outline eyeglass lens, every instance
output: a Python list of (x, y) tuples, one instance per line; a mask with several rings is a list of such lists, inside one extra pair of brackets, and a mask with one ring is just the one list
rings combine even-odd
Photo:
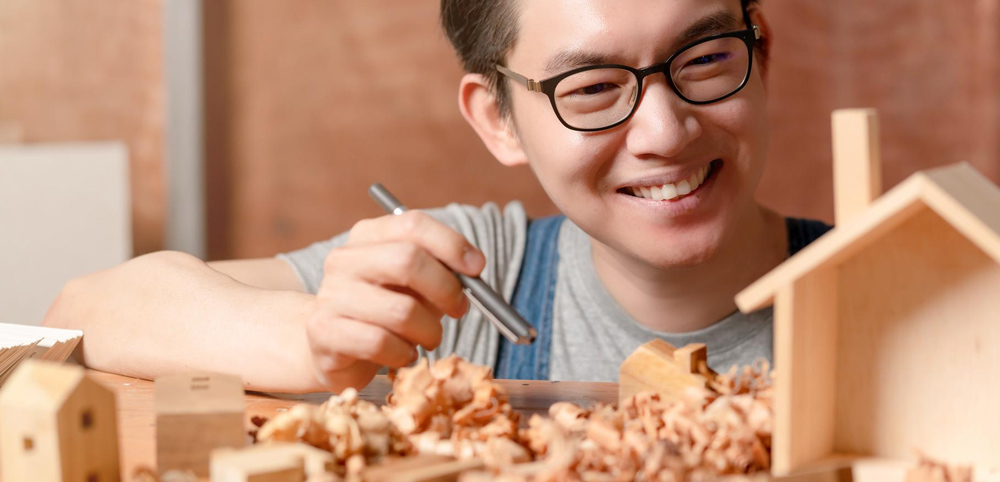
[[(638, 79), (631, 71), (618, 68), (603, 68), (583, 71), (562, 79), (555, 87), (554, 98), (556, 108), (563, 121), (573, 127), (581, 129), (600, 129), (617, 123), (630, 115), (639, 97)], [(679, 94), (689, 101), (703, 103), (720, 99), (739, 89), (747, 78), (750, 62), (750, 51), (744, 40), (734, 37), (723, 37), (694, 45), (678, 54), (670, 64), (670, 76)]]

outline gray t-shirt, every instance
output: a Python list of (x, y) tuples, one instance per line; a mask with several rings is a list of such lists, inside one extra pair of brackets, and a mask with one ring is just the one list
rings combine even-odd
[[(550, 360), (550, 378), (554, 380), (597, 381), (617, 381), (619, 364), (637, 347), (657, 337), (677, 347), (696, 342), (708, 345), (709, 365), (717, 371), (726, 371), (734, 364), (749, 364), (760, 358), (772, 360), (772, 314), (770, 308), (745, 315), (737, 312), (704, 329), (686, 333), (664, 333), (651, 330), (637, 323), (615, 302), (598, 277), (592, 262), (590, 237), (568, 219), (561, 226), (558, 250), (559, 258), (553, 316), (553, 333)], [(454, 204), (427, 212), (464, 235), (485, 253), (487, 263), (482, 278), (511, 301), (524, 253), (528, 217), (520, 203), (512, 202), (501, 211), (495, 204), (489, 203), (481, 207)], [(444, 333), (442, 345), (426, 355), (433, 359), (455, 353), (475, 363), (495, 366), (499, 334), (478, 310), (472, 308), (459, 321), (449, 317), (443, 318)], [(330, 250), (343, 245), (348, 238), (346, 233), (299, 250), (277, 256), (291, 264), (308, 292), (315, 294), (323, 278), (323, 259)]]

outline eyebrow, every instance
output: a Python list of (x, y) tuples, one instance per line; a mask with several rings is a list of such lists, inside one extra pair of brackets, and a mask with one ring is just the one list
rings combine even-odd
[[(708, 35), (726, 32), (735, 29), (743, 21), (724, 9), (703, 17), (691, 25), (678, 36), (672, 45), (672, 51), (688, 43)], [(552, 74), (584, 66), (616, 63), (616, 59), (613, 55), (579, 51), (563, 50), (552, 56), (545, 64), (544, 71)]]

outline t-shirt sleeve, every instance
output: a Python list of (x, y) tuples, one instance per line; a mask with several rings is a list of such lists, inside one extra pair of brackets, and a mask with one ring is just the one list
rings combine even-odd
[[(451, 204), (442, 208), (425, 210), (428, 214), (461, 233), (474, 245), (483, 251), (487, 262), (481, 277), (509, 302), (512, 298), (524, 252), (527, 224), (527, 217), (522, 205), (512, 201), (501, 210), (495, 203), (488, 203), (480, 207), (457, 204)], [(433, 360), (455, 353), (475, 363), (493, 366), (498, 344), (498, 332), (476, 308), (472, 307), (461, 319), (457, 320), (446, 316), (442, 320), (444, 331), (441, 345), (434, 351), (423, 353)], [(315, 295), (322, 283), (324, 259), (331, 250), (343, 246), (349, 237), (346, 232), (327, 240), (318, 242), (298, 250), (277, 255), (281, 259), (289, 263), (307, 291)]]

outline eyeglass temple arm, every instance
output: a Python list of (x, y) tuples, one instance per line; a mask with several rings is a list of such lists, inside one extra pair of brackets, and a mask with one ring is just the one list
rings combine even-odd
[(503, 74), (508, 77), (526, 87), (530, 91), (542, 92), (540, 83), (532, 79), (529, 79), (509, 69), (502, 65), (497, 64), (496, 69)]

